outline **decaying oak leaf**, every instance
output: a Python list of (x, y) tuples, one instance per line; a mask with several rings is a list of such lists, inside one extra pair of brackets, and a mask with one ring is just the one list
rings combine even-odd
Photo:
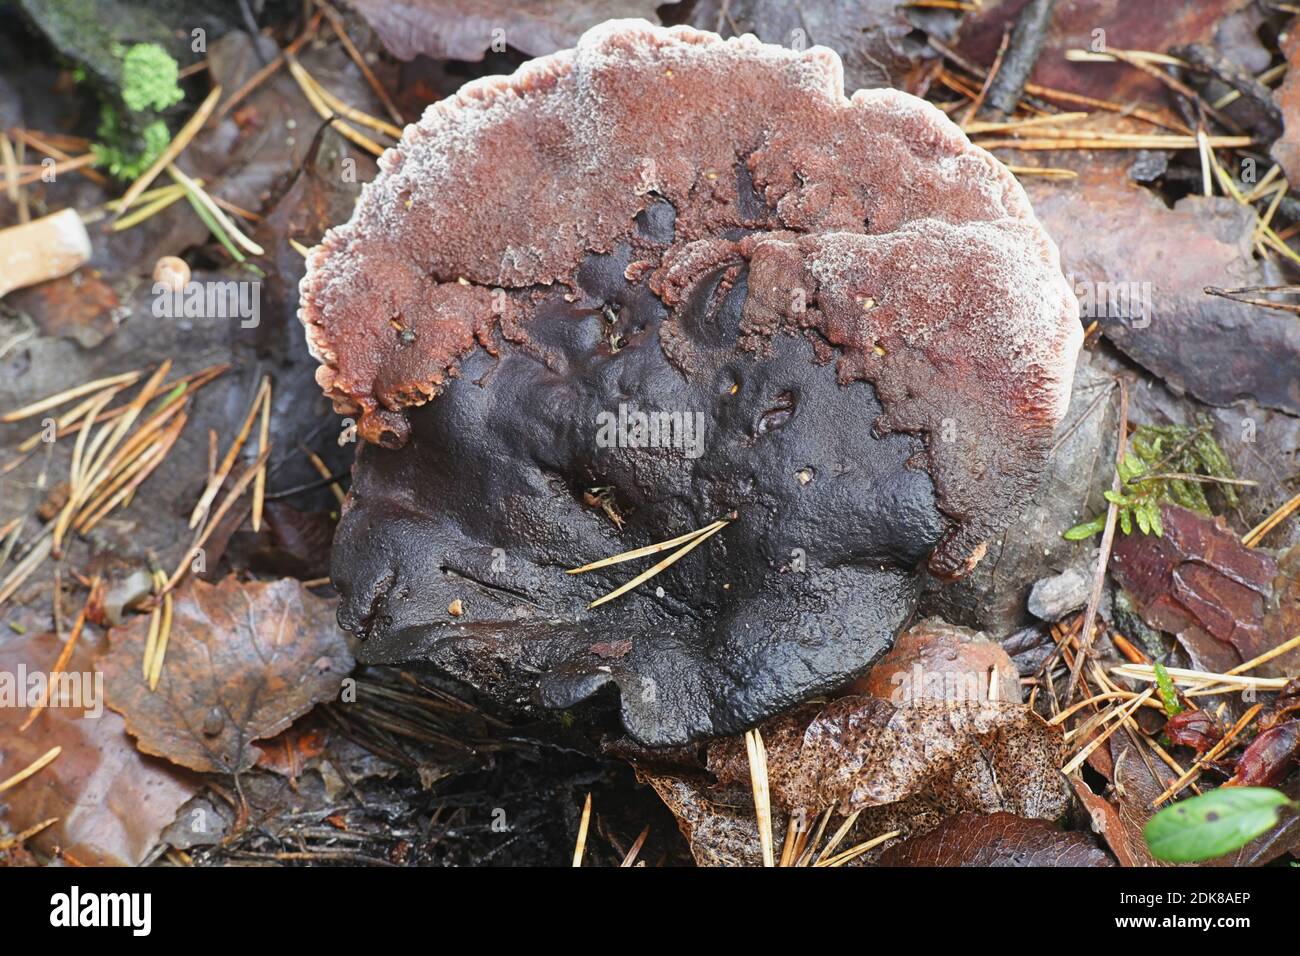
[(333, 621), (334, 603), (314, 595), (293, 578), (272, 582), (242, 582), (228, 576), (214, 586), (197, 579), (181, 585), (175, 596), (173, 624), (161, 680), (153, 692), (140, 674), (149, 618), (142, 615), (110, 633), (111, 649), (104, 660), (108, 705), (125, 716), (127, 730), (137, 738), (141, 750), (200, 771), (231, 773), (253, 767), (260, 753), (251, 742), (277, 734), (317, 703), (334, 697), (354, 664), (344, 638)]
[(534, 56), (548, 54), (572, 45), (585, 30), (607, 19), (638, 16), (658, 23), (653, 0), (348, 0), (380, 37), (386, 48), (395, 56), (406, 61), (420, 54), (430, 58), (481, 61), (488, 49), (499, 52), (508, 46)]
[[(859, 816), (838, 849), (843, 850), (888, 832), (901, 831), (899, 839), (927, 831), (952, 814), (1005, 812), (1032, 819), (1058, 820), (1070, 805), (1069, 785), (1058, 769), (1064, 757), (1061, 728), (1050, 726), (1020, 703), (915, 700), (899, 707), (877, 698), (852, 696), (823, 705), (809, 703), (765, 723), (760, 728), (766, 746), (770, 794), (781, 834), (789, 816), (808, 821), (831, 808), (831, 832), (853, 811)], [(674, 811), (700, 865), (748, 865), (759, 858), (748, 759), (743, 737), (713, 741), (707, 749), (707, 773), (640, 767), (639, 773)], [(876, 860), (886, 843), (855, 861), (864, 863)]]
[(1082, 867), (1113, 866), (1114, 862), (1097, 844), (1091, 834), (1075, 831), (1067, 831), (1042, 820), (1028, 819), (1000, 812), (992, 814), (963, 813), (951, 816), (926, 833), (892, 845), (881, 856), (878, 862), (883, 866), (1008, 867)]
[[(474, 83), (431, 107), (384, 158), (348, 222), (331, 230), (308, 257), (300, 311), (322, 388), (365, 440), (334, 544), (332, 577), (341, 594), (340, 623), (360, 638), (365, 662), (428, 666), (474, 687), (503, 709), (615, 706), (638, 742), (661, 747), (741, 731), (801, 700), (840, 689), (884, 652), (915, 606), (921, 563), (946, 580), (969, 572), (1038, 484), (1068, 398), (1081, 334), (1076, 304), (1016, 179), (931, 105), (892, 89), (844, 93), (841, 61), (827, 48), (795, 49), (616, 20), (586, 32), (574, 48)], [(613, 603), (591, 606), (648, 565), (618, 565), (575, 576), (563, 573), (598, 559), (687, 534), (731, 514), (734, 518), (683, 560)]]
[[(965, 808), (987, 812), (1003, 810), (1029, 817), (1053, 819), (1065, 810), (1070, 787), (1059, 771), (1063, 756), (1062, 732), (1019, 703), (915, 700), (900, 706), (872, 697), (845, 697), (817, 709), (807, 706), (763, 724), (761, 729), (768, 746), (768, 772), (773, 799), (781, 807), (817, 811), (833, 806), (843, 811), (894, 803), (918, 796), (951, 813)], [(751, 775), (743, 739), (730, 737), (709, 746), (708, 766), (721, 784), (745, 784)]]
[[(58, 821), (29, 840), (32, 848), (46, 855), (61, 851), (82, 865), (136, 866), (143, 862), (180, 809), (201, 786), (196, 775), (141, 753), (126, 731), (123, 718), (104, 707), (102, 673), (85, 635), (62, 672), (77, 682), (83, 707), (63, 706), (57, 696), (24, 732), (19, 730), (31, 711), (25, 706), (0, 706), (0, 780), (20, 772), (57, 745), (62, 748), (60, 755), (34, 775), (0, 796), (0, 820), (9, 831), (20, 832), (52, 817)], [(47, 674), (61, 652), (62, 641), (52, 633), (8, 639), (0, 645), (0, 672), (15, 680), (23, 668), (27, 675)]]
[[(1295, 576), (1296, 555), (1287, 555), (1280, 563), (1266, 551), (1245, 547), (1220, 518), (1211, 519), (1168, 503), (1160, 510), (1164, 535), (1116, 535), (1109, 569), (1116, 582), (1130, 594), (1148, 625), (1176, 636), (1196, 668), (1220, 674), (1262, 654), (1293, 637), (1300, 622), (1300, 587)], [(1300, 652), (1293, 651), (1260, 665), (1253, 673), (1263, 677), (1294, 673), (1300, 666)]]

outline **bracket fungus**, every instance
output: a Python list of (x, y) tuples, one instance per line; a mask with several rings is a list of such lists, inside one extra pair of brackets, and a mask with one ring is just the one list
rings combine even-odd
[[(512, 76), (481, 79), (433, 106), (384, 157), (351, 217), (309, 254), (300, 310), (324, 391), (364, 438), (332, 555), (342, 625), (362, 638), (362, 661), (424, 663), (508, 707), (568, 708), (594, 697), (618, 703), (628, 733), (652, 747), (737, 732), (806, 698), (841, 687), (882, 655), (914, 610), (921, 566), (947, 579), (966, 573), (1036, 485), (1067, 399), (1082, 331), (1056, 252), (1012, 175), (932, 106), (893, 89), (844, 94), (838, 56), (820, 46), (798, 51), (691, 30), (618, 20), (587, 31), (574, 49), (528, 62)], [(640, 549), (639, 561), (565, 574), (610, 555)], [(607, 603), (599, 600), (627, 581), (641, 582)]]

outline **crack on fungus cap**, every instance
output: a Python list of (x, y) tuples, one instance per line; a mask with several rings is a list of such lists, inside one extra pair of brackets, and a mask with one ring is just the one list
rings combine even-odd
[[(1055, 251), (1013, 176), (930, 104), (894, 90), (861, 91), (846, 99), (837, 55), (818, 46), (802, 52), (692, 30), (616, 20), (587, 32), (574, 49), (526, 63), (513, 76), (479, 79), (431, 108), (384, 157), (348, 223), (331, 230), (309, 256), (300, 309), (322, 388), (365, 440), (333, 558), (344, 625), (368, 638), (363, 660), (425, 660), (506, 702), (569, 706), (616, 684), (625, 725), (642, 742), (669, 743), (735, 730), (862, 672), (887, 646), (912, 609), (917, 564), (950, 579), (967, 572), (1036, 486), (1067, 400), (1082, 330)], [(734, 510), (741, 517), (677, 565), (618, 601), (587, 612), (584, 605), (642, 569), (631, 564), (574, 577), (561, 570), (700, 527)], [(628, 409), (703, 416), (699, 451), (596, 440), (600, 415)], [(791, 551), (804, 554), (804, 570), (791, 570)], [(447, 617), (456, 596), (467, 610)]]

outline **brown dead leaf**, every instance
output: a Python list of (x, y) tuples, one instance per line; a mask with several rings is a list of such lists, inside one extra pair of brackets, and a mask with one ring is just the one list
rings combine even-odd
[(930, 618), (912, 627), (896, 638), (894, 645), (853, 688), (855, 692), (890, 700), (896, 704), (919, 698), (958, 700), (999, 700), (1019, 703), (1021, 699), (1019, 672), (1005, 650), (979, 632), (950, 624), (938, 618)]
[[(1109, 573), (1133, 598), (1148, 625), (1175, 635), (1188, 653), (1194, 667), (1220, 674), (1269, 650), (1291, 637), (1297, 621), (1294, 581), (1279, 575), (1278, 562), (1263, 550), (1246, 548), (1220, 519), (1210, 519), (1176, 506), (1164, 505), (1161, 512), (1164, 534), (1160, 537), (1138, 534), (1115, 536)], [(1300, 654), (1291, 652), (1259, 666), (1252, 672), (1258, 676), (1274, 676), (1295, 671), (1300, 664)]]
[[(951, 812), (965, 809), (989, 812), (1004, 810), (1031, 817), (1056, 818), (1068, 804), (1068, 785), (1059, 771), (1062, 761), (1062, 733), (1019, 703), (916, 700), (898, 707), (873, 697), (846, 697), (811, 712), (805, 707), (761, 726), (768, 751), (768, 770), (774, 802), (784, 808), (816, 812), (831, 806), (846, 811), (898, 802), (919, 795)], [(730, 738), (709, 746), (708, 765), (722, 784), (741, 784), (750, 779), (746, 751), (740, 738)]]
[[(1069, 49), (1091, 50), (1099, 42), (1123, 49), (1165, 52), (1172, 46), (1211, 42), (1228, 49), (1241, 65), (1258, 73), (1268, 65), (1268, 55), (1257, 37), (1251, 36), (1249, 28), (1260, 25), (1251, 0), (1144, 0), (1140, 4), (1122, 0), (1073, 0), (1056, 6), (1043, 49), (1031, 77), (1031, 82), (1063, 91), (1139, 105), (1164, 105), (1169, 101), (1161, 83), (1139, 71), (1120, 63), (1076, 63), (1064, 58)], [(995, 0), (983, 3), (963, 21), (958, 49), (969, 59), (986, 66), (991, 63), (1007, 26), (1013, 24), (1028, 0)]]
[(109, 706), (123, 714), (141, 749), (199, 771), (232, 773), (253, 767), (259, 753), (250, 742), (277, 734), (317, 703), (335, 696), (354, 663), (335, 621), (333, 603), (306, 590), (299, 581), (243, 582), (229, 576), (214, 586), (198, 580), (183, 583), (175, 595), (173, 626), (161, 680), (153, 693), (140, 672), (149, 619), (142, 615), (110, 633), (112, 647), (104, 662)]
[(1281, 165), (1288, 182), (1300, 182), (1300, 108), (1300, 71), (1295, 68), (1300, 62), (1300, 31), (1293, 30), (1288, 32), (1282, 44), (1282, 50), (1288, 64), (1288, 69), (1281, 84), (1274, 93), (1273, 102), (1282, 111), (1284, 126), (1282, 135), (1271, 147), (1272, 157)]
[(1084, 323), (1097, 319), (1103, 334), (1125, 354), (1178, 391), (1186, 391), (1209, 405), (1229, 405), (1247, 396), (1268, 407), (1300, 415), (1300, 391), (1296, 390), (1294, 369), (1300, 366), (1300, 326), (1295, 317), (1205, 294), (1205, 287), (1236, 287), (1275, 284), (1273, 270), (1254, 259), (1251, 245), (1256, 213), (1227, 197), (1186, 196), (1170, 208), (1152, 191), (1115, 180), (1107, 170), (1084, 170), (1077, 181), (1063, 185), (1029, 181), (1026, 187), (1038, 217), (1060, 248), (1063, 270), (1079, 296)]
[[(179, 809), (198, 789), (197, 777), (160, 760), (139, 753), (120, 716), (92, 702), (97, 663), (90, 649), (79, 644), (67, 664), (65, 674), (85, 675), (83, 703), (92, 707), (59, 707), (57, 697), (25, 732), (17, 731), (30, 712), (28, 707), (0, 706), (0, 780), (19, 772), (56, 745), (63, 749), (56, 759), (33, 776), (0, 796), (0, 822), (15, 834), (53, 816), (59, 820), (31, 839), (29, 846), (46, 855), (61, 850), (77, 862), (88, 865), (139, 866), (175, 818)], [(48, 672), (63, 644), (55, 634), (40, 634), (0, 645), (0, 673), (16, 679), (21, 666), (29, 674)]]
[(570, 47), (586, 29), (608, 19), (640, 17), (657, 24), (656, 3), (645, 0), (465, 0), (405, 0), (395, 3), (385, 0), (350, 0), (352, 6), (364, 17), (393, 55), (407, 61), (420, 54), (437, 59), (481, 60), (488, 49), (499, 49), (494, 44), (504, 44), (535, 57)]
[[(828, 807), (835, 807), (826, 832), (834, 832), (852, 811), (859, 815), (838, 846), (839, 851), (898, 829), (905, 837), (926, 832), (954, 813), (1007, 813), (1051, 821), (1063, 816), (1070, 803), (1068, 783), (1058, 769), (1063, 758), (1061, 729), (1049, 726), (1020, 703), (920, 700), (898, 707), (877, 698), (853, 696), (826, 704), (807, 704), (762, 724), (773, 807), (774, 838), (779, 846), (790, 814), (809, 822)], [(677, 818), (698, 865), (757, 865), (761, 860), (746, 749), (742, 738), (729, 738), (709, 744), (707, 762), (713, 781), (701, 773), (639, 768), (639, 776), (654, 788)], [(848, 865), (871, 864), (891, 844), (885, 843)]]
[(992, 814), (963, 813), (948, 818), (928, 832), (893, 845), (881, 855), (880, 864), (887, 866), (1003, 867), (1082, 867), (1113, 866), (1114, 862), (1098, 846), (1090, 834), (1063, 830), (1042, 820), (1032, 820), (1000, 812)]

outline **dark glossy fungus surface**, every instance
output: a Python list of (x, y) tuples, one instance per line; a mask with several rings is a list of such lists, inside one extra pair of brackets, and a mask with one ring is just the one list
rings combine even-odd
[[(332, 559), (342, 624), (364, 638), (363, 660), (431, 664), (509, 707), (569, 707), (607, 690), (633, 737), (655, 746), (739, 731), (811, 695), (841, 686), (881, 655), (912, 611), (919, 565), (947, 578), (966, 573), (1036, 485), (1067, 398), (1081, 329), (1055, 253), (1013, 177), (930, 105), (892, 90), (844, 95), (838, 59), (822, 48), (799, 52), (690, 30), (619, 21), (589, 31), (573, 50), (528, 63), (512, 77), (478, 81), (430, 109), (389, 153), (348, 223), (331, 231), (309, 257), (300, 310), (325, 391), (365, 438)], [(667, 570), (607, 605), (587, 606), (670, 552), (573, 576), (564, 570), (690, 532), (734, 513), (735, 519)]]

